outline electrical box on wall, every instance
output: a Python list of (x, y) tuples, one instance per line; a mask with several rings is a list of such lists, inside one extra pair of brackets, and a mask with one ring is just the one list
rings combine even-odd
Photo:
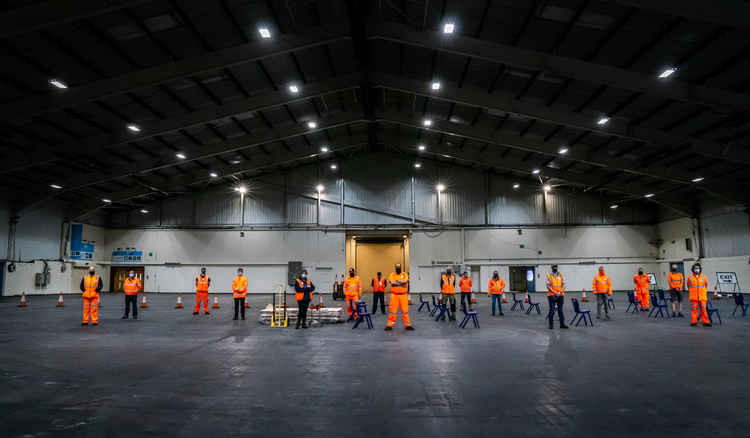
[(686, 251), (691, 252), (693, 251), (692, 244), (692, 240), (691, 238), (687, 238), (686, 237), (685, 242)]

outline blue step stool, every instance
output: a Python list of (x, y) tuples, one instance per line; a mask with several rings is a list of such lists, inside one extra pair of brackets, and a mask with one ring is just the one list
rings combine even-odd
[(720, 316), (719, 309), (714, 307), (711, 300), (707, 301), (706, 309), (709, 320), (713, 325), (713, 315), (715, 314), (719, 320), (719, 324), (722, 325), (721, 317)]
[(356, 320), (352, 328), (352, 329), (356, 329), (363, 320), (367, 323), (368, 329), (372, 329), (373, 326), (370, 313), (367, 310), (367, 304), (363, 301), (357, 301), (357, 312), (359, 316)]
[(465, 315), (462, 321), (459, 325), (460, 328), (466, 328), (467, 323), (471, 320), (474, 324), (475, 328), (479, 329), (480, 327), (478, 321), (477, 312), (473, 310), (467, 312), (465, 303), (462, 306), (462, 310)]
[(427, 307), (426, 311), (429, 312), (431, 311), (429, 302), (428, 301), (424, 301), (422, 297), (422, 296), (421, 292), (419, 295), (420, 305), (418, 309), (418, 313), (420, 313), (425, 306)]
[(593, 322), (591, 318), (591, 310), (582, 310), (578, 301), (576, 298), (572, 298), (571, 300), (575, 314), (569, 325), (572, 325), (575, 321), (577, 327), (583, 319), (585, 326), (591, 325), (593, 328)]
[(528, 308), (526, 311), (526, 315), (530, 314), (532, 310), (536, 309), (537, 313), (541, 315), (540, 304), (539, 302), (534, 303), (532, 300), (531, 295), (530, 293), (528, 296)]
[(525, 311), (522, 298), (521, 300), (517, 299), (516, 295), (517, 294), (513, 292), (511, 293), (513, 300), (513, 304), (511, 308), (511, 311), (518, 311), (523, 312)]
[(749, 306), (750, 308), (750, 304), (745, 304), (744, 301), (744, 295), (741, 293), (738, 293), (734, 294), (734, 299), (736, 306), (731, 316), (735, 316), (735, 314), (738, 308), (741, 310), (741, 316), (744, 317), (748, 315), (746, 315), (748, 308)]

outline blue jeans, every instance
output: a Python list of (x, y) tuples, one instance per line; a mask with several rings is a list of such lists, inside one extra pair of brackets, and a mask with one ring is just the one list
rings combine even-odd
[(499, 310), (499, 313), (502, 313), (502, 294), (491, 294), (492, 306), (492, 315), (495, 315), (496, 303)]

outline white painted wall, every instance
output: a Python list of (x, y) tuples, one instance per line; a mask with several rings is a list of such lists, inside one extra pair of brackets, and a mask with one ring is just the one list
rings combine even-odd
[[(73, 264), (56, 261), (49, 261), (50, 275), (50, 282), (46, 288), (35, 288), (35, 274), (43, 272), (44, 265), (42, 261), (16, 263), (16, 271), (11, 273), (6, 270), (3, 296), (16, 296), (24, 292), (28, 295), (57, 294), (61, 292), (65, 294), (74, 293), (80, 293), (79, 286), (81, 276), (88, 270), (88, 266), (82, 266), (75, 268)], [(109, 265), (94, 264), (98, 273), (102, 278), (105, 292), (109, 290)], [(65, 264), (65, 272), (60, 271), (63, 264)]]

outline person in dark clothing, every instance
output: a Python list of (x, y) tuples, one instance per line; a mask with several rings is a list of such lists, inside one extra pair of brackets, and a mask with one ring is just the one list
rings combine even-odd
[(311, 295), (315, 288), (311, 281), (307, 277), (307, 271), (303, 270), (295, 281), (295, 297), (298, 304), (298, 315), (295, 329), (299, 329), (301, 325), (304, 329), (308, 328), (306, 322), (307, 312), (311, 299)]
[(384, 302), (385, 289), (387, 285), (387, 280), (383, 277), (381, 272), (377, 272), (377, 277), (373, 278), (371, 282), (373, 289), (373, 293), (374, 299), (373, 304), (372, 311), (373, 317), (377, 311), (378, 300), (380, 302), (382, 315), (386, 315), (385, 300)]

